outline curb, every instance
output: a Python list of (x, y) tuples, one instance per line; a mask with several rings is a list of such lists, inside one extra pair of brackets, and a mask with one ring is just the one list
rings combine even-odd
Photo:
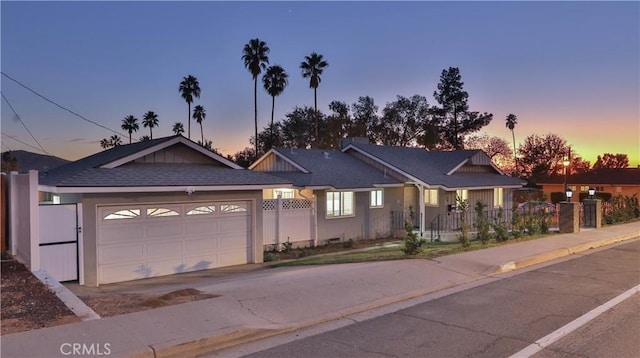
[(504, 273), (530, 266), (560, 258), (585, 251), (632, 239), (638, 237), (638, 233), (631, 234), (627, 234), (612, 238), (600, 240), (559, 249), (525, 258), (520, 260), (507, 262), (498, 266), (493, 274), (497, 274)]
[(83, 321), (98, 319), (102, 318), (69, 290), (59, 282), (52, 277), (44, 270), (38, 270), (31, 273), (36, 277), (53, 291), (58, 298), (77, 316)]

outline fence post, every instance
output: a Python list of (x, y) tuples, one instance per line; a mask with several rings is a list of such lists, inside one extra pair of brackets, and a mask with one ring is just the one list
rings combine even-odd
[(283, 211), (282, 213), (283, 207), (282, 194), (278, 193), (276, 201), (276, 231), (275, 236), (276, 246), (279, 251), (280, 245), (282, 242), (280, 235), (281, 236), (283, 220), (282, 215), (283, 217)]
[(580, 228), (579, 223), (580, 223), (579, 216), (580, 207), (579, 203), (571, 202), (560, 202), (559, 213), (559, 233), (570, 233), (579, 232)]

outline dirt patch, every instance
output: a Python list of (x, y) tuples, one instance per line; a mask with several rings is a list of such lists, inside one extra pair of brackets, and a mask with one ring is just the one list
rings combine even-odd
[(37, 278), (23, 265), (6, 253), (2, 253), (1, 260), (0, 314), (2, 318), (1, 333), (3, 335), (81, 321), (49, 288)]
[(167, 306), (219, 297), (220, 295), (208, 294), (192, 288), (188, 288), (171, 292), (160, 296), (154, 295), (130, 293), (107, 293), (89, 296), (79, 296), (80, 299), (102, 317), (108, 317), (137, 312)]

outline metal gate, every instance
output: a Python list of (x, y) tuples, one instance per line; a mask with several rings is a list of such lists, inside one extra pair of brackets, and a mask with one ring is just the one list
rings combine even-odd
[(39, 230), (40, 268), (45, 271), (58, 281), (73, 281), (79, 279), (79, 246), (81, 231), (79, 213), (79, 204), (66, 204), (64, 205), (43, 205), (39, 206)]

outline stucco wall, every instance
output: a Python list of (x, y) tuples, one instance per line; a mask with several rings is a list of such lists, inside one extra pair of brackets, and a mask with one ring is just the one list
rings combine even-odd
[(191, 202), (240, 200), (244, 201), (249, 200), (252, 204), (251, 212), (253, 217), (251, 230), (252, 234), (252, 242), (250, 262), (259, 263), (263, 261), (262, 226), (262, 191), (201, 192), (196, 192), (189, 196), (185, 192), (167, 193), (121, 193), (99, 194), (86, 194), (82, 195), (83, 213), (83, 244), (85, 286), (97, 286), (97, 248), (96, 244), (97, 210), (98, 205), (119, 205), (133, 203), (141, 203), (145, 204), (175, 202)]

